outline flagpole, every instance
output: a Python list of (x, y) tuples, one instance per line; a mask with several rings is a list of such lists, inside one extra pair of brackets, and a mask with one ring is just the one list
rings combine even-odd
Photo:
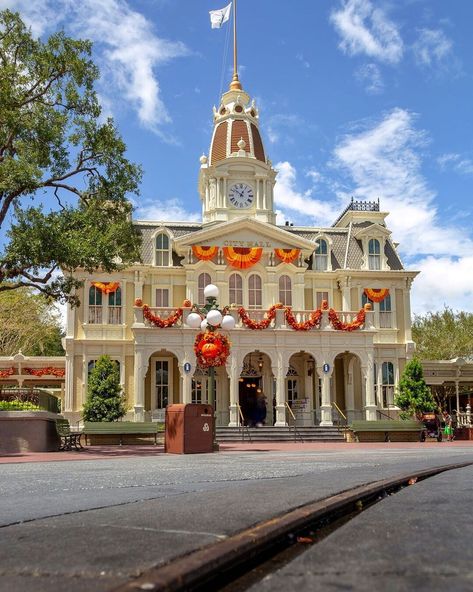
[(232, 81), (230, 85), (230, 90), (241, 90), (241, 84), (238, 77), (237, 60), (237, 29), (236, 25), (237, 19), (237, 0), (233, 0), (233, 22), (234, 44), (234, 68)]

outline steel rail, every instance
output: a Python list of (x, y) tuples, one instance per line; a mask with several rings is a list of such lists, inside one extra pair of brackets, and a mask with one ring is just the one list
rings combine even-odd
[(251, 569), (255, 568), (255, 560), (283, 541), (287, 547), (293, 544), (295, 534), (307, 529), (311, 524), (333, 521), (361, 510), (365, 504), (378, 500), (386, 493), (398, 491), (404, 486), (412, 484), (447, 471), (473, 466), (473, 462), (466, 462), (441, 466), (413, 472), (355, 487), (324, 499), (309, 503), (283, 514), (257, 524), (225, 539), (177, 558), (162, 566), (152, 568), (136, 579), (113, 589), (113, 592), (135, 592), (143, 590), (150, 592), (175, 592), (196, 590), (201, 588), (217, 590), (235, 577), (225, 578), (225, 574), (240, 567), (243, 572), (248, 571), (247, 565), (251, 562)]

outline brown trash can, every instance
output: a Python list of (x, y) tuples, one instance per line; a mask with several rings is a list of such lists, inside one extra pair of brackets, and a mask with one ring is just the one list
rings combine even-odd
[(166, 407), (165, 430), (165, 452), (177, 454), (200, 453), (206, 453), (213, 452), (213, 426), (214, 416), (212, 406), (205, 404), (173, 404)]

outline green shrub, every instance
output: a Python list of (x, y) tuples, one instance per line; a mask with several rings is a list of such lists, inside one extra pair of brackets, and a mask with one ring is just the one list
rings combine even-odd
[(83, 408), (83, 417), (84, 421), (93, 422), (107, 422), (116, 421), (125, 415), (127, 411), (120, 381), (118, 364), (111, 360), (109, 356), (104, 355), (99, 358), (89, 376), (87, 394), (87, 399)]
[(16, 399), (11, 401), (0, 401), (0, 411), (36, 411), (40, 410), (40, 407), (28, 401), (21, 401)]

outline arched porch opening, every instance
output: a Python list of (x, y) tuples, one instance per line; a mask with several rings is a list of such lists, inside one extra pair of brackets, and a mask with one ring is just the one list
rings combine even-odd
[(289, 360), (289, 364), (285, 379), (285, 388), (287, 407), (287, 420), (290, 425), (295, 421), (298, 426), (310, 426), (315, 424), (317, 420), (317, 411), (320, 406), (320, 387), (316, 369), (316, 362), (314, 357), (309, 352), (301, 351), (292, 355)]
[(334, 362), (334, 371), (332, 381), (332, 400), (334, 404), (334, 415), (339, 415), (342, 420), (344, 415), (349, 422), (358, 419), (364, 419), (363, 388), (363, 384), (361, 362), (360, 358), (352, 352), (347, 351), (337, 355)]
[(229, 422), (229, 379), (225, 365), (224, 366), (213, 369), (213, 380), (210, 369), (197, 366), (192, 377), (191, 388), (191, 403), (202, 403), (213, 404), (211, 393), (211, 381), (214, 380), (214, 388), (216, 420), (216, 426), (227, 426)]
[(240, 419), (245, 426), (252, 427), (259, 427), (267, 425), (273, 425), (275, 421), (275, 391), (274, 378), (271, 366), (271, 361), (268, 355), (255, 349), (244, 357), (242, 369), (238, 381), (238, 399)]

